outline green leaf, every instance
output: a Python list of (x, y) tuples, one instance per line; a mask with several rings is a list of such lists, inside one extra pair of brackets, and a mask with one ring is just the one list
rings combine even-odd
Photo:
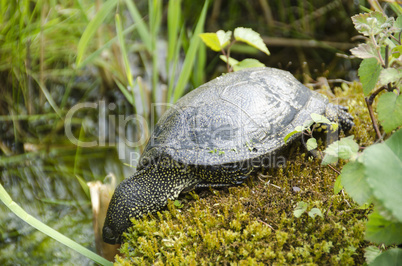
[(309, 216), (314, 219), (316, 216), (320, 216), (322, 219), (323, 217), (321, 210), (317, 208), (312, 208), (308, 213)]
[(392, 92), (387, 92), (380, 96), (378, 103), (377, 109), (378, 115), (379, 120), (385, 131), (388, 133), (402, 125), (402, 94), (398, 96)]
[[(232, 67), (237, 64), (239, 63), (239, 61), (231, 57), (229, 57), (229, 65)], [(224, 61), (226, 64), (227, 62), (227, 57), (223, 55), (220, 55), (220, 59)]]
[(325, 124), (331, 124), (331, 121), (327, 118), (325, 116), (314, 113), (312, 113), (311, 116), (312, 119), (315, 123), (320, 124), (320, 123)]
[(344, 138), (329, 145), (324, 151), (325, 155), (322, 164), (325, 165), (329, 163), (333, 163), (337, 161), (338, 158), (345, 159), (354, 159), (357, 155), (358, 149), (359, 151), (359, 145), (353, 140), (354, 136), (353, 135)]
[(401, 265), (402, 257), (402, 249), (398, 248), (392, 248), (382, 253), (377, 257), (375, 259), (371, 264), (370, 262), (370, 266), (385, 266), (383, 265), (390, 266), (399, 266)]
[(306, 202), (300, 201), (302, 202), (298, 202), (296, 208), (295, 206), (295, 211), (294, 209), (293, 213), (296, 218), (298, 218), (306, 211), (308, 206)]
[(369, 13), (359, 14), (352, 17), (352, 20), (355, 26), (356, 30), (357, 30), (362, 34), (366, 36), (375, 35), (380, 33), (384, 31), (384, 29), (391, 26), (387, 21), (387, 17), (380, 12), (375, 11)]
[(221, 51), (221, 45), (220, 45), (218, 37), (216, 33), (201, 33), (199, 35), (204, 43), (206, 45), (211, 49), (214, 51)]
[(402, 16), (398, 16), (396, 20), (395, 19), (394, 27), (397, 29), (396, 32), (400, 32), (402, 29)]
[(398, 219), (398, 221), (402, 222), (402, 196), (401, 198), (402, 185), (402, 128), (396, 132), (387, 140), (383, 143), (373, 145), (365, 149), (363, 156), (363, 160), (365, 167), (365, 174), (367, 182), (370, 186), (376, 199), (380, 202), (385, 209), (391, 212), (394, 217)]
[(257, 60), (258, 59), (245, 59), (243, 60), (237, 64), (236, 63), (233, 67), (233, 70), (236, 71), (247, 68), (258, 67), (265, 67), (265, 65)]
[(234, 36), (236, 40), (244, 42), (258, 49), (268, 55), (270, 55), (270, 53), (268, 49), (260, 36), (260, 34), (256, 32), (249, 28), (248, 28), (239, 27), (234, 30)]
[(370, 187), (366, 180), (365, 173), (365, 169), (364, 164), (357, 161), (353, 161), (346, 164), (343, 168), (341, 174), (338, 178), (341, 178), (341, 182), (346, 192), (360, 205), (361, 205), (369, 201), (372, 196), (372, 192)]
[(355, 56), (362, 59), (371, 58), (377, 58), (377, 52), (375, 48), (373, 47), (371, 43), (362, 43), (364, 44), (359, 44), (358, 47), (357, 47), (350, 49), (351, 53)]
[(307, 150), (309, 151), (313, 150), (317, 148), (317, 140), (314, 138), (309, 138), (307, 141), (306, 146), (307, 144)]
[(380, 64), (378, 62), (376, 58), (369, 58), (363, 60), (360, 65), (358, 72), (359, 77), (363, 87), (363, 91), (365, 96), (368, 96), (372, 90), (373, 90), (377, 83), (382, 68)]
[(366, 263), (369, 264), (375, 260), (375, 258), (381, 254), (381, 250), (375, 246), (367, 246), (369, 247), (365, 248), (364, 256), (366, 260)]
[(337, 195), (343, 188), (342, 184), (342, 180), (341, 175), (339, 175), (336, 180), (334, 184), (334, 195)]
[(302, 126), (298, 126), (294, 129), (295, 130), (289, 133), (285, 136), (284, 140), (285, 144), (289, 138), (295, 134), (302, 132), (304, 129), (304, 127)]
[(210, 48), (215, 51), (220, 51), (224, 48), (229, 44), (232, 33), (231, 31), (226, 32), (222, 30), (220, 30), (215, 33), (203, 33), (199, 34), (199, 35), (204, 43)]
[(226, 47), (229, 43), (232, 35), (232, 31), (228, 31), (226, 32), (222, 30), (218, 30), (216, 33), (219, 40), (220, 45), (222, 49)]
[(365, 239), (374, 242), (378, 244), (383, 243), (386, 245), (398, 244), (402, 243), (402, 223), (398, 222), (394, 222), (387, 220), (380, 214), (379, 214), (377, 210), (373, 210), (375, 211), (368, 216), (368, 221), (366, 225), (366, 230)]
[(379, 86), (388, 85), (386, 84), (393, 83), (400, 83), (400, 82), (402, 78), (402, 69), (388, 68), (386, 69), (382, 69), (379, 78)]

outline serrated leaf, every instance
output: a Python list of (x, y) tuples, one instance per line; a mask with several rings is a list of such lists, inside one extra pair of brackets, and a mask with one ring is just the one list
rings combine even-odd
[(245, 59), (243, 60), (237, 64), (234, 65), (233, 68), (234, 71), (238, 71), (246, 68), (261, 67), (265, 67), (265, 65), (256, 59)]
[(199, 35), (204, 43), (206, 45), (211, 49), (214, 51), (221, 51), (221, 46), (219, 40), (219, 39), (216, 33), (201, 33)]
[(369, 215), (368, 220), (366, 224), (366, 230), (365, 239), (373, 242), (378, 244), (383, 243), (386, 245), (398, 244), (402, 243), (402, 223), (398, 222), (394, 222), (387, 220), (381, 215), (379, 214), (377, 210), (373, 210), (375, 211)]
[(402, 69), (388, 68), (386, 69), (382, 69), (379, 78), (379, 85), (381, 86), (386, 85), (390, 83), (399, 83), (402, 78)]
[(323, 217), (321, 210), (317, 208), (312, 208), (308, 213), (309, 216), (314, 219), (317, 216)]
[(388, 139), (383, 143), (376, 144), (366, 148), (363, 154), (363, 161), (365, 168), (365, 174), (367, 182), (371, 188), (375, 199), (399, 221), (402, 222), (402, 170), (402, 128), (396, 132)]
[(378, 256), (375, 259), (371, 264), (370, 262), (370, 266), (385, 266), (383, 265), (390, 266), (400, 266), (402, 259), (402, 249), (400, 248), (392, 248), (382, 253)]
[(368, 96), (372, 90), (373, 90), (376, 85), (379, 78), (380, 73), (382, 69), (381, 65), (378, 62), (376, 58), (369, 58), (362, 61), (358, 70), (358, 74), (363, 87), (363, 91), (365, 96)]
[(239, 27), (234, 30), (234, 36), (236, 40), (244, 42), (258, 49), (268, 55), (270, 55), (270, 53), (268, 49), (260, 36), (261, 35), (250, 28), (248, 28)]
[(308, 206), (306, 202), (300, 201), (302, 202), (298, 202), (296, 208), (295, 206), (295, 211), (294, 209), (293, 213), (296, 218), (298, 218), (306, 211)]
[(364, 256), (366, 260), (366, 263), (369, 264), (373, 261), (375, 260), (375, 258), (381, 254), (381, 250), (378, 248), (374, 246), (367, 246), (369, 247), (365, 248)]
[[(229, 65), (232, 67), (237, 64), (239, 63), (239, 61), (231, 57), (229, 57)], [(224, 61), (226, 64), (227, 62), (227, 57), (223, 55), (220, 55), (220, 59)]]
[(363, 44), (359, 44), (358, 47), (357, 47), (350, 49), (350, 52), (357, 57), (363, 59), (377, 57), (377, 53), (375, 49), (371, 44), (372, 43), (365, 43)]
[(375, 35), (384, 31), (384, 28), (392, 26), (390, 24), (386, 23), (387, 21), (387, 17), (386, 17), (380, 12), (375, 11), (369, 13), (359, 14), (352, 17), (352, 20), (355, 26), (356, 30), (357, 30), (362, 34), (366, 36)]
[(334, 195), (337, 195), (343, 188), (342, 184), (342, 180), (341, 175), (339, 175), (336, 180), (334, 184)]
[(343, 168), (340, 176), (342, 184), (346, 192), (360, 205), (361, 205), (369, 201), (372, 196), (372, 192), (370, 187), (366, 180), (365, 173), (365, 168), (363, 164), (356, 161), (354, 161), (346, 164)]
[(322, 164), (328, 164), (328, 162), (333, 163), (334, 161), (335, 163), (338, 158), (345, 159), (352, 159), (356, 157), (359, 149), (359, 145), (353, 140), (354, 136), (353, 135), (344, 138), (331, 144), (324, 150), (325, 156), (323, 160)]
[(317, 148), (317, 140), (314, 138), (310, 138), (307, 140), (306, 147), (307, 145), (307, 150), (309, 151), (313, 150)]
[(327, 118), (325, 116), (314, 113), (312, 113), (311, 116), (312, 120), (316, 123), (318, 124), (320, 123), (327, 124), (331, 124), (331, 121)]
[(380, 96), (377, 108), (378, 116), (380, 123), (386, 132), (388, 133), (397, 128), (402, 126), (402, 94), (398, 96), (392, 92), (387, 92)]

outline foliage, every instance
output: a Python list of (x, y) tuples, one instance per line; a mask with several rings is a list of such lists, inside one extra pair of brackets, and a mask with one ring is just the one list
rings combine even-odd
[(214, 51), (221, 51), (223, 55), (220, 57), (227, 65), (227, 72), (236, 71), (246, 68), (266, 66), (255, 59), (245, 59), (240, 62), (235, 59), (230, 57), (230, 50), (233, 45), (237, 42), (243, 42), (263, 52), (268, 55), (270, 55), (268, 49), (260, 36), (260, 34), (256, 32), (249, 28), (238, 27), (234, 31), (234, 39), (232, 42), (232, 31), (227, 31), (219, 30), (215, 33), (203, 33), (199, 35), (205, 44)]
[[(402, 176), (402, 120), (402, 97), (400, 93), (402, 86), (402, 56), (401, 52), (402, 47), (400, 34), (402, 30), (402, 15), (395, 20), (393, 17), (387, 17), (383, 12), (375, 11), (370, 13), (360, 14), (351, 18), (357, 30), (368, 38), (366, 42), (351, 50), (354, 55), (363, 59), (359, 69), (359, 74), (368, 110), (376, 132), (381, 142), (365, 148), (363, 152), (359, 152), (359, 145), (353, 140), (353, 136), (335, 142), (325, 149), (325, 155), (322, 164), (336, 163), (340, 159), (351, 160), (343, 168), (336, 182), (335, 190), (337, 194), (341, 183), (346, 191), (358, 204), (374, 203), (374, 212), (369, 215), (366, 227), (365, 238), (377, 244), (393, 245), (402, 243), (402, 202), (401, 198)], [(370, 248), (368, 252), (368, 261), (374, 266), (381, 262), (387, 265), (396, 258), (402, 256), (402, 249), (391, 249), (381, 254)], [(375, 97), (384, 91), (378, 99), (377, 113), (379, 121), (385, 133), (393, 133), (383, 142), (383, 137), (376, 123), (372, 107)]]

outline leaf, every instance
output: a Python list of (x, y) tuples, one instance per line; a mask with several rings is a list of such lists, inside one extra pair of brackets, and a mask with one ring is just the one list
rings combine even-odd
[(298, 202), (296, 208), (295, 206), (295, 211), (294, 209), (293, 213), (296, 218), (298, 218), (306, 211), (308, 206), (306, 202), (300, 201), (302, 202)]
[(248, 28), (239, 27), (234, 30), (234, 36), (236, 40), (244, 42), (258, 49), (268, 55), (270, 55), (270, 53), (268, 49), (260, 36), (260, 34), (256, 32), (249, 28)]
[(374, 246), (367, 246), (369, 247), (365, 248), (364, 256), (367, 264), (369, 264), (375, 260), (375, 258), (381, 254), (381, 250), (378, 248)]
[(374, 242), (378, 244), (383, 243), (386, 245), (397, 244), (402, 243), (402, 223), (398, 222), (394, 222), (387, 220), (380, 214), (379, 214), (377, 210), (373, 210), (375, 211), (368, 216), (368, 221), (366, 227), (365, 239)]
[(217, 34), (218, 39), (222, 49), (226, 47), (229, 43), (232, 35), (232, 31), (228, 31), (226, 32), (222, 30), (218, 30), (216, 34)]
[[(229, 57), (229, 65), (232, 67), (237, 64), (239, 63), (239, 61), (231, 57)], [(224, 61), (226, 64), (227, 62), (227, 57), (223, 55), (220, 55), (220, 59)]]
[(358, 74), (363, 87), (363, 91), (365, 96), (368, 96), (371, 91), (373, 90), (376, 85), (382, 68), (380, 64), (378, 62), (376, 58), (369, 58), (362, 61), (358, 70)]
[(379, 78), (379, 86), (383, 86), (388, 84), (391, 83), (399, 83), (402, 78), (402, 69), (388, 68), (386, 69), (382, 69)]
[(336, 180), (334, 184), (334, 195), (337, 195), (343, 188), (342, 184), (342, 180), (341, 175), (339, 175)]
[(341, 182), (346, 192), (360, 205), (361, 205), (369, 201), (372, 196), (372, 192), (370, 187), (366, 180), (365, 173), (365, 169), (364, 164), (356, 161), (353, 161), (346, 164), (343, 168), (341, 174), (338, 178), (341, 178)]
[(316, 216), (320, 216), (322, 219), (323, 217), (321, 210), (317, 208), (312, 208), (308, 213), (309, 216), (314, 219)]
[(329, 145), (324, 151), (325, 155), (322, 164), (324, 165), (335, 162), (338, 158), (345, 159), (354, 159), (357, 155), (358, 149), (359, 151), (359, 145), (353, 140), (354, 136), (353, 135), (344, 138)]
[(256, 59), (245, 59), (243, 60), (237, 64), (234, 65), (233, 68), (234, 71), (238, 71), (242, 69), (256, 67), (265, 67), (265, 65)]
[(317, 148), (317, 140), (314, 138), (309, 138), (307, 141), (306, 146), (307, 144), (307, 150), (309, 151), (313, 150)]
[(352, 20), (355, 26), (356, 30), (357, 30), (362, 34), (366, 36), (375, 35), (380, 33), (384, 31), (384, 28), (392, 26), (387, 22), (387, 17), (380, 12), (375, 11), (369, 13), (359, 14), (352, 17)]
[(313, 114), (312, 112), (311, 117), (315, 123), (320, 124), (318, 123), (327, 124), (331, 124), (331, 121), (327, 118), (325, 116), (314, 113)]
[(383, 143), (373, 145), (365, 149), (363, 156), (363, 160), (365, 167), (365, 174), (367, 182), (370, 186), (376, 199), (382, 204), (385, 209), (391, 212), (394, 217), (398, 219), (398, 221), (402, 222), (402, 173), (402, 128), (396, 132), (387, 140)]
[(302, 132), (304, 129), (304, 127), (302, 126), (298, 126), (294, 129), (295, 130), (289, 133), (285, 136), (284, 140), (285, 144), (289, 138), (295, 134)]
[(229, 43), (232, 33), (231, 31), (226, 32), (222, 30), (220, 30), (215, 33), (203, 33), (199, 34), (199, 35), (204, 43), (210, 48), (215, 51), (220, 51), (226, 47)]
[(390, 266), (399, 266), (402, 260), (402, 249), (400, 248), (392, 248), (382, 253), (377, 257), (375, 259), (371, 264), (370, 262), (370, 266), (385, 266), (383, 265)]
[(398, 16), (396, 20), (395, 21), (394, 26), (396, 29), (395, 33), (396, 32), (400, 32), (402, 29), (402, 16)]
[(378, 118), (384, 130), (388, 133), (402, 125), (402, 94), (398, 96), (392, 92), (387, 92), (380, 96), (378, 103), (377, 110), (378, 114)]
[(362, 59), (371, 58), (377, 58), (377, 53), (375, 49), (371, 44), (372, 43), (367, 43), (362, 44), (359, 44), (358, 47), (357, 47), (350, 49), (350, 52), (357, 57)]

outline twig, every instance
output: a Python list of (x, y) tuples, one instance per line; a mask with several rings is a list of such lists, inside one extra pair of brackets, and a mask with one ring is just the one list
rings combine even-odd
[(258, 221), (257, 219), (257, 221), (262, 223), (270, 228), (275, 231), (275, 230), (272, 226), (265, 222), (259, 219)]

